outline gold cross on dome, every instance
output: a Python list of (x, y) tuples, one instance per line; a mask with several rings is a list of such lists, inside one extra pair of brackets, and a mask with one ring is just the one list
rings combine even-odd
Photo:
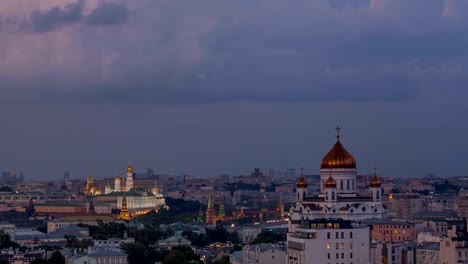
[(304, 168), (299, 169), (301, 170), (301, 176), (304, 176)]
[(337, 139), (341, 138), (340, 137), (340, 132), (341, 128), (338, 126), (335, 128), (337, 132)]

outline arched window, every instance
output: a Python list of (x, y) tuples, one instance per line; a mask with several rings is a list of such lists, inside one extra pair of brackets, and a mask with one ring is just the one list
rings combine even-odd
[(347, 181), (347, 190), (351, 189), (350, 188), (350, 183), (348, 179)]
[(340, 189), (343, 190), (343, 180), (340, 180)]
[(376, 197), (379, 201), (380, 197), (380, 191), (377, 191), (376, 196)]
[(333, 190), (332, 195), (332, 200), (335, 200), (335, 194)]

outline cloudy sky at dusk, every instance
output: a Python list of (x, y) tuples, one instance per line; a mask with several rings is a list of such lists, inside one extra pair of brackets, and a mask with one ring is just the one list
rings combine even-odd
[(371, 173), (375, 164), (383, 176), (423, 176), (429, 172), (439, 176), (468, 175), (468, 121), (468, 0), (196, 0), (0, 0), (0, 171), (24, 172), (28, 179), (55, 179), (69, 169), (74, 177), (85, 177), (89, 167), (97, 177), (111, 177), (118, 168), (122, 173), (129, 159), (133, 161), (137, 171), (152, 167), (159, 173), (192, 173), (196, 176), (249, 173), (254, 167), (280, 169), (305, 167), (306, 173), (318, 173), (320, 160), (334, 143), (336, 124), (342, 127), (342, 143), (357, 159), (359, 173)]

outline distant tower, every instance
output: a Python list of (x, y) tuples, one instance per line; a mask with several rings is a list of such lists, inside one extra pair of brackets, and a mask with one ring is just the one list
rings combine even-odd
[(283, 194), (281, 191), (280, 196), (280, 198), (278, 207), (279, 215), (280, 220), (284, 220), (284, 205), (283, 198)]
[(218, 220), (223, 220), (225, 217), (225, 207), (224, 203), (221, 203), (219, 207), (218, 214), (217, 216)]
[(203, 220), (204, 214), (201, 205), (199, 211), (198, 215), (197, 222), (203, 222)]
[(303, 201), (306, 196), (307, 198), (307, 191), (308, 183), (304, 176), (304, 169), (301, 169), (301, 176), (297, 182), (296, 186), (297, 198), (298, 201)]
[(91, 175), (91, 171), (89, 171), (87, 179), (85, 188), (84, 193), (86, 196), (90, 196), (94, 195), (95, 190), (94, 183), (93, 179)]
[(264, 202), (262, 205), (262, 207), (259, 214), (259, 221), (262, 222), (267, 220), (267, 210)]
[(114, 179), (114, 192), (120, 192), (121, 190), (121, 180), (119, 176), (118, 171), (117, 174), (115, 178)]
[(95, 213), (95, 208), (93, 202), (93, 200), (90, 200), (88, 211), (88, 213), (93, 214)]
[(127, 167), (127, 175), (126, 186), (126, 190), (127, 192), (131, 190), (134, 186), (133, 185), (133, 169), (130, 163)]
[(26, 213), (30, 216), (34, 214), (35, 212), (34, 202), (33, 202), (32, 198), (30, 198), (28, 207), (26, 209)]
[(130, 220), (130, 217), (129, 212), (127, 206), (127, 200), (125, 194), (122, 198), (122, 204), (120, 213), (119, 218), (123, 220)]
[(206, 218), (205, 222), (208, 224), (216, 225), (216, 213), (215, 208), (213, 202), (213, 196), (211, 192), (209, 196), (208, 204), (206, 212)]

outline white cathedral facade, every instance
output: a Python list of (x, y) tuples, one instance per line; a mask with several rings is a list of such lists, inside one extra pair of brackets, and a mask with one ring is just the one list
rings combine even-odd
[(309, 196), (307, 191), (308, 183), (305, 178), (303, 172), (297, 183), (296, 203), (290, 209), (290, 218), (287, 239), (287, 254), (286, 263), (291, 264), (322, 263), (340, 263), (344, 264), (369, 263), (370, 258), (369, 243), (370, 230), (367, 226), (360, 224), (359, 220), (371, 218), (383, 218), (386, 214), (386, 208), (382, 205), (381, 194), (381, 182), (375, 173), (369, 183), (370, 187), (370, 196), (361, 196), (356, 191), (356, 162), (354, 158), (341, 144), (339, 136), (339, 128), (337, 128), (337, 141), (330, 151), (324, 156), (321, 162), (320, 179), (320, 190), (317, 196)]
[(340, 218), (346, 220), (359, 220), (371, 218), (383, 218), (386, 214), (386, 208), (383, 206), (381, 198), (382, 194), (381, 186), (381, 182), (377, 175), (373, 176), (370, 182), (370, 196), (361, 196), (356, 191), (356, 178), (357, 172), (355, 159), (344, 147), (341, 143), (339, 133), (337, 134), (337, 142), (323, 158), (321, 162), (320, 177), (320, 191), (318, 195), (314, 196), (309, 196), (307, 190), (308, 183), (302, 174), (296, 185), (297, 189), (296, 203), (290, 209), (290, 226), (302, 220), (310, 220), (324, 218)]

